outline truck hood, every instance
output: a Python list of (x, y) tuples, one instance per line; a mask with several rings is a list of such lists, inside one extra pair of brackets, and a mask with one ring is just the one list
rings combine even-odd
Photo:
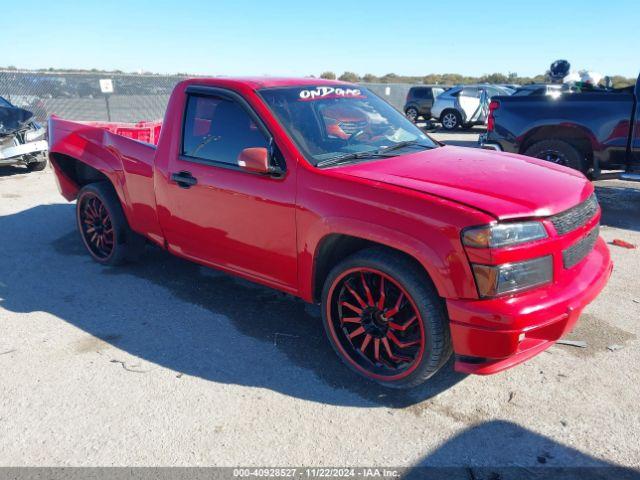
[(487, 150), (445, 146), (431, 150), (374, 161), (364, 162), (337, 168), (342, 174), (401, 187), (445, 198), (477, 209), (501, 219), (550, 216), (570, 208), (585, 200), (594, 191), (591, 183), (579, 172), (530, 157)]

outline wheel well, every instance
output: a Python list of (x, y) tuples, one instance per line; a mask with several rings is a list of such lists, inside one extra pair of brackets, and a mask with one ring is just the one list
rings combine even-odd
[(582, 152), (587, 159), (590, 165), (593, 160), (593, 147), (588, 137), (583, 132), (576, 128), (570, 127), (562, 127), (555, 126), (553, 127), (542, 127), (535, 130), (526, 136), (520, 147), (519, 153), (523, 153), (534, 144), (543, 140), (557, 140), (567, 142)]
[(431, 278), (421, 263), (413, 256), (405, 252), (374, 241), (352, 236), (339, 234), (331, 234), (321, 240), (314, 259), (313, 290), (313, 301), (317, 303), (321, 301), (322, 290), (326, 279), (329, 273), (334, 266), (352, 254), (358, 251), (373, 247), (381, 247), (390, 251), (400, 254), (405, 257), (419, 268), (430, 282)]
[(98, 170), (84, 163), (77, 159), (70, 156), (58, 153), (53, 153), (49, 155), (51, 159), (57, 165), (67, 178), (73, 182), (79, 189), (88, 184), (97, 182), (106, 181), (111, 185), (109, 178), (104, 174)]

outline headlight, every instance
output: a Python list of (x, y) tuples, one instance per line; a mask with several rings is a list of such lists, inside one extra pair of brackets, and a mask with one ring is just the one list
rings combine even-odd
[(541, 222), (537, 221), (529, 221), (529, 222), (497, 224), (470, 228), (465, 230), (462, 235), (463, 245), (479, 248), (495, 248), (519, 244), (545, 238), (548, 236), (545, 228)]
[(481, 297), (491, 297), (501, 295), (507, 293), (512, 293), (543, 285), (551, 282), (553, 278), (553, 264), (551, 256), (536, 258), (536, 259), (493, 266), (477, 264), (472, 264), (472, 267), (478, 290)]

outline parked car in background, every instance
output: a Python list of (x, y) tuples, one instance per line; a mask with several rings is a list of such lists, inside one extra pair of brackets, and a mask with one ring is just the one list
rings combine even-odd
[(29, 171), (41, 171), (47, 166), (47, 151), (48, 145), (45, 138), (46, 130), (33, 119), (33, 113), (24, 109), (16, 107), (0, 96), (0, 166), (13, 165), (25, 165)]
[(488, 103), (492, 97), (500, 95), (511, 95), (514, 91), (508, 88), (491, 85), (465, 85), (451, 88), (437, 97), (431, 109), (431, 113), (432, 117), (440, 121), (444, 130), (454, 130), (460, 127), (470, 127), (474, 125), (481, 125), (486, 123), (488, 111)]
[[(574, 326), (583, 308), (604, 288), (613, 267), (606, 244), (598, 235), (600, 211), (592, 184), (576, 172), (527, 157), (515, 158), (481, 150), (439, 145), (384, 100), (360, 86), (317, 79), (194, 79), (180, 82), (172, 93), (159, 136), (150, 144), (112, 133), (123, 125), (75, 123), (54, 117), (50, 118), (51, 161), (61, 192), (68, 201), (76, 200), (76, 218), (80, 236), (90, 256), (101, 265), (116, 265), (136, 257), (147, 240), (178, 256), (251, 280), (322, 305), (323, 324), (330, 343), (345, 364), (366, 378), (397, 389), (419, 385), (441, 369), (454, 352), (456, 370), (483, 375), (507, 369), (545, 350)], [(138, 127), (130, 125), (123, 131), (149, 139), (151, 124)]]
[(415, 122), (421, 117), (428, 121), (431, 119), (431, 110), (435, 99), (447, 89), (443, 86), (431, 85), (426, 85), (422, 86), (411, 87), (407, 95), (404, 110), (406, 117), (413, 122)]
[(522, 154), (566, 166), (585, 173), (590, 172), (597, 178), (601, 170), (626, 170), (625, 179), (640, 180), (640, 112), (638, 104), (640, 93), (640, 76), (635, 86), (617, 90), (596, 90), (570, 94), (564, 93), (557, 98), (547, 95), (539, 95), (495, 97), (490, 104), (487, 133), (479, 138), (480, 145), (484, 148)]

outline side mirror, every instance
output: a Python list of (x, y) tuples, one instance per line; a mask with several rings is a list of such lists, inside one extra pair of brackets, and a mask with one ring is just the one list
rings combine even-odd
[(267, 148), (259, 147), (252, 148), (247, 148), (241, 151), (238, 157), (238, 164), (243, 170), (254, 173), (265, 174), (271, 173), (271, 169), (269, 163), (269, 154)]

